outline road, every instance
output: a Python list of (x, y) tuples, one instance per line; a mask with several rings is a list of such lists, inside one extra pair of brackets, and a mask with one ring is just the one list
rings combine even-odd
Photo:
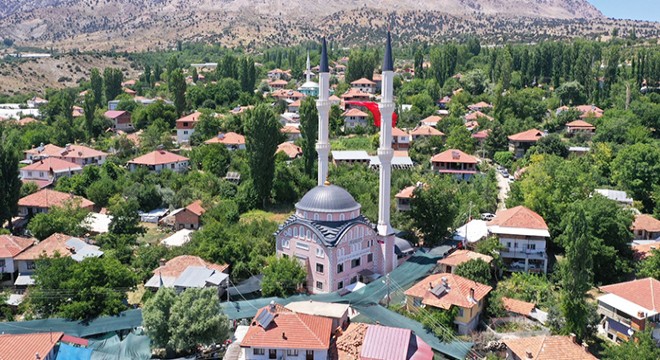
[(508, 194), (510, 190), (510, 186), (508, 179), (504, 178), (502, 174), (498, 170), (496, 173), (496, 177), (498, 185), (499, 192), (498, 193), (498, 210), (506, 209), (505, 201), (508, 197)]

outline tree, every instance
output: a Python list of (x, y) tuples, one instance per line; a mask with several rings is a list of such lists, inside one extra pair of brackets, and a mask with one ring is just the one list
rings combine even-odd
[(639, 278), (643, 278), (650, 277), (660, 280), (660, 250), (656, 249), (652, 249), (650, 254), (639, 264), (639, 269), (637, 274)]
[(145, 229), (140, 224), (140, 217), (138, 213), (139, 209), (139, 204), (137, 200), (133, 198), (125, 198), (119, 195), (116, 195), (110, 199), (109, 204), (108, 212), (112, 217), (109, 227), (109, 231), (112, 233), (122, 235), (135, 235), (144, 233)]
[(186, 109), (186, 100), (185, 96), (186, 90), (186, 84), (185, 79), (180, 69), (175, 69), (169, 76), (170, 91), (172, 92), (174, 100), (174, 106), (178, 115), (180, 118)]
[(655, 341), (652, 336), (653, 326), (647, 326), (647, 330), (635, 332), (632, 338), (619, 344), (611, 344), (602, 352), (602, 360), (652, 360), (660, 358), (660, 348), (658, 348)]
[(93, 68), (90, 75), (91, 91), (93, 95), (93, 99), (95, 107), (102, 107), (103, 93), (103, 79), (98, 69), (97, 68)]
[(103, 78), (104, 79), (105, 91), (106, 100), (109, 101), (113, 100), (119, 95), (123, 92), (121, 83), (123, 82), (123, 74), (121, 70), (116, 68), (105, 68)]
[(278, 144), (281, 143), (282, 135), (279, 130), (281, 126), (279, 122), (272, 111), (268, 106), (261, 104), (252, 109), (248, 110), (246, 114), (245, 125), (246, 146), (251, 177), (255, 190), (262, 202), (262, 206), (265, 207), (268, 201), (271, 192), (275, 169), (275, 164), (274, 157)]
[(307, 275), (305, 269), (299, 264), (297, 260), (286, 257), (281, 258), (269, 257), (268, 264), (263, 270), (264, 276), (262, 283), (262, 294), (266, 297), (270, 296), (287, 297), (295, 293), (300, 286), (305, 283)]
[(94, 96), (92, 92), (88, 92), (85, 96), (83, 104), (83, 108), (85, 120), (85, 130), (87, 133), (87, 140), (95, 138), (96, 134), (94, 132), (94, 125), (96, 106), (96, 102)]
[(461, 264), (457, 266), (454, 273), (459, 276), (466, 278), (479, 283), (485, 284), (489, 284), (492, 279), (492, 275), (490, 265), (482, 259), (473, 259), (469, 261)]
[(420, 230), (424, 237), (424, 246), (432, 246), (441, 243), (449, 234), (448, 228), (453, 224), (457, 211), (455, 198), (456, 190), (451, 180), (445, 177), (431, 177), (425, 186), (419, 187), (415, 190), (411, 203), (411, 209), (410, 214), (413, 221), (413, 225)]
[(569, 106), (574, 105), (580, 105), (586, 103), (586, 96), (584, 88), (579, 82), (575, 81), (567, 82), (560, 85), (556, 90), (557, 97), (558, 96), (563, 104)]
[(31, 219), (28, 225), (28, 229), (32, 235), (38, 239), (42, 240), (55, 233), (62, 233), (74, 236), (82, 236), (87, 230), (83, 222), (89, 211), (78, 207), (79, 199), (68, 203), (63, 207), (51, 207), (47, 213), (38, 213)]
[(456, 125), (450, 129), (450, 131), (446, 141), (446, 147), (449, 149), (458, 149), (463, 151), (467, 153), (473, 153), (475, 149), (474, 138), (472, 138), (470, 131), (463, 125)]
[(191, 136), (190, 140), (192, 145), (198, 145), (211, 138), (216, 136), (223, 128), (223, 123), (222, 119), (215, 116), (209, 110), (201, 109), (202, 116), (201, 114), (196, 125), (195, 126), (195, 130)]
[(461, 80), (461, 83), (464, 85), (465, 89), (473, 95), (479, 95), (483, 94), (486, 89), (488, 82), (487, 74), (483, 70), (479, 69), (474, 69), (466, 73)]
[(11, 220), (18, 210), (18, 202), (22, 183), (19, 177), (19, 158), (17, 153), (6, 140), (6, 136), (3, 136), (0, 146), (0, 224), (4, 224), (6, 220), (11, 228), (12, 224)]
[(192, 74), (191, 75), (193, 83), (197, 83), (199, 79), (199, 74), (198, 76), (197, 68), (193, 68), (192, 70)]
[(569, 155), (569, 151), (567, 147), (558, 134), (550, 134), (539, 139), (534, 146), (533, 146), (527, 151), (526, 156), (530, 156), (534, 154), (550, 154), (559, 156), (565, 158)]
[(616, 183), (624, 189), (630, 191), (633, 198), (642, 202), (645, 211), (652, 212), (655, 206), (656, 200), (652, 196), (654, 184), (658, 184), (658, 179), (660, 179), (660, 146), (656, 143), (652, 144), (640, 143), (636, 143), (621, 150), (613, 161), (612, 166), (613, 171), (612, 178)]
[(590, 288), (593, 281), (593, 270), (590, 229), (586, 217), (586, 212), (582, 204), (576, 204), (570, 213), (566, 215), (567, 221), (565, 233), (572, 234), (573, 242), (567, 246), (566, 259), (561, 266), (561, 283), (562, 287), (561, 298), (561, 308), (566, 321), (563, 331), (567, 333), (575, 333), (578, 339), (583, 340), (590, 336), (588, 326), (590, 308), (585, 298), (587, 292)]
[(211, 288), (200, 289), (190, 288), (181, 293), (176, 300), (170, 311), (170, 330), (171, 336), (168, 342), (169, 346), (174, 349), (187, 352), (194, 350), (199, 345), (209, 345), (215, 343), (219, 343), (227, 339), (229, 334), (229, 322), (226, 316), (223, 315), (218, 296), (217, 289)]
[(315, 98), (309, 97), (304, 99), (300, 108), (300, 129), (302, 137), (302, 147), (304, 163), (304, 170), (307, 175), (313, 177), (314, 175), (314, 163), (317, 156), (315, 147), (318, 134), (318, 112), (316, 108)]
[(153, 297), (146, 301), (143, 310), (143, 325), (148, 336), (149, 336), (153, 348), (166, 348), (169, 340), (171, 336), (170, 331), (170, 322), (171, 309), (176, 300), (176, 294), (173, 288), (160, 287)]
[(208, 144), (206, 145), (193, 148), (191, 155), (191, 162), (198, 168), (207, 171), (218, 177), (224, 177), (226, 174), (230, 164), (231, 158), (228, 149), (222, 144)]

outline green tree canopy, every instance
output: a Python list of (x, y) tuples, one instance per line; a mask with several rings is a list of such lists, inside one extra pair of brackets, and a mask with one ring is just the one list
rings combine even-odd
[(489, 284), (492, 279), (492, 274), (490, 265), (482, 259), (473, 259), (469, 261), (461, 264), (457, 266), (454, 273), (459, 276), (472, 280), (479, 283), (485, 284)]
[(261, 201), (264, 208), (270, 198), (275, 170), (275, 162), (274, 160), (275, 152), (283, 137), (279, 130), (281, 126), (271, 109), (265, 105), (259, 105), (254, 108), (249, 110), (246, 115), (245, 126), (246, 147), (248, 156), (248, 161), (250, 169), (250, 174), (255, 190)]
[(456, 203), (456, 188), (452, 180), (446, 177), (432, 177), (426, 186), (419, 187), (415, 191), (412, 199), (410, 215), (413, 220), (413, 225), (420, 230), (424, 237), (424, 244), (427, 246), (437, 245), (450, 234), (449, 229), (452, 225), (457, 212)]
[(304, 270), (297, 260), (286, 257), (278, 258), (272, 257), (268, 259), (268, 264), (263, 270), (264, 276), (262, 284), (262, 294), (267, 297), (271, 296), (286, 297), (296, 293), (296, 291), (300, 286), (305, 284), (307, 275), (305, 269)]

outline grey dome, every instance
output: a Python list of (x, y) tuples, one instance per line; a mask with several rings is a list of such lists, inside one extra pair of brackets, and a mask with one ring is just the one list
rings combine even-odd
[(356, 202), (354, 198), (344, 189), (335, 185), (324, 185), (320, 186), (316, 186), (304, 195), (302, 199), (296, 204), (296, 208), (299, 210), (315, 212), (336, 212), (353, 211), (360, 208), (360, 204)]

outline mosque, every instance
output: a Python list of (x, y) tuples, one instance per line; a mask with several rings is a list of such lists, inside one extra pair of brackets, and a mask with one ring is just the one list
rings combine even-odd
[(326, 43), (323, 39), (319, 77), (317, 106), (319, 117), (319, 128), (316, 148), (318, 155), (318, 185), (303, 196), (295, 206), (296, 210), (279, 228), (276, 234), (277, 256), (297, 258), (307, 271), (307, 290), (311, 293), (328, 293), (344, 289), (359, 282), (369, 282), (392, 271), (398, 265), (396, 237), (390, 223), (390, 202), (392, 147), (392, 118), (395, 107), (393, 96), (393, 63), (390, 34), (388, 32), (382, 71), (382, 100), (379, 105), (382, 118), (380, 129), (380, 144), (378, 151), (380, 165), (378, 224), (373, 224), (360, 213), (361, 206), (346, 190), (327, 181), (330, 149), (329, 136), (329, 114), (331, 106), (329, 99), (329, 70)]
[(298, 91), (308, 96), (319, 97), (319, 84), (311, 80), (313, 73), (311, 69), (310, 61), (309, 52), (307, 53), (306, 68), (306, 82), (298, 88)]

